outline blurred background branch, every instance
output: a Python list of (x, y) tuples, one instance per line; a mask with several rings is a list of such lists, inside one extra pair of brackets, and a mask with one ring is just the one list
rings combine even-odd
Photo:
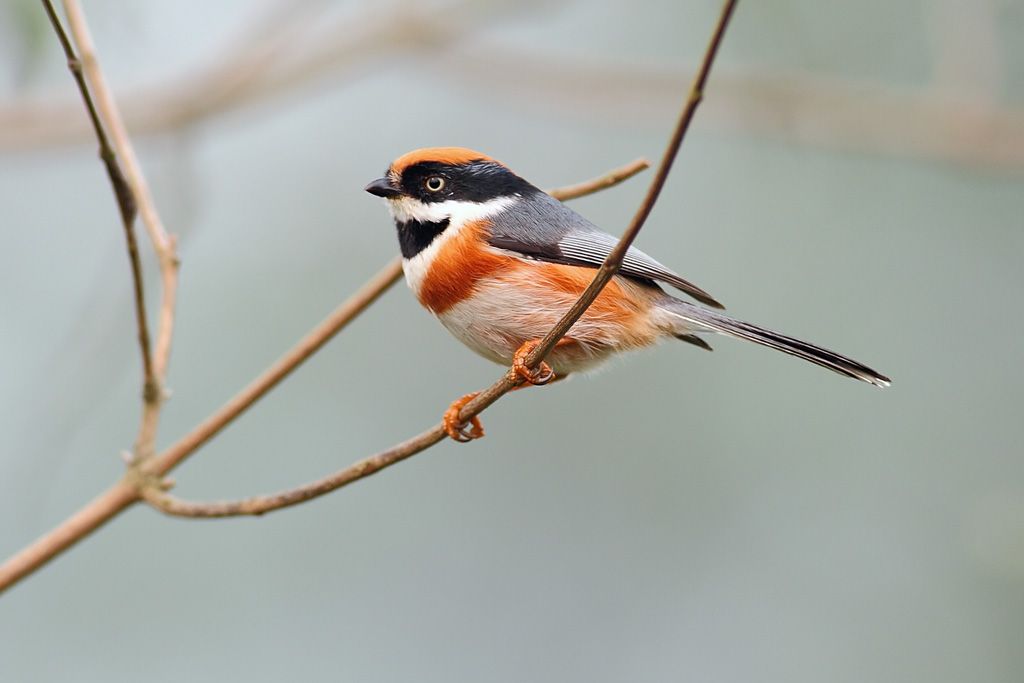
[[(631, 119), (645, 126), (664, 119), (673, 110), (672, 94), (684, 86), (692, 67), (654, 63), (632, 63), (576, 54), (529, 51), (480, 38), (478, 33), (516, 11), (511, 4), (474, 0), (422, 3), (395, 0), (333, 13), (327, 11), (328, 2), (275, 4), (240, 29), (233, 47), (180, 78), (124, 92), (120, 97), (127, 125), (137, 135), (156, 134), (209, 124), (232, 112), (291, 99), (314, 83), (347, 81), (386, 68), (421, 68), (420, 75), (446, 87), (472, 87), (475, 93), (514, 107), (581, 120)], [(1001, 172), (1020, 173), (1024, 168), (1024, 106), (1000, 98), (1005, 72), (996, 25), (999, 8), (994, 1), (938, 0), (924, 4), (934, 61), (930, 82), (918, 88), (898, 88), (866, 80), (791, 69), (739, 69), (726, 66), (716, 77), (715, 96), (702, 127), (724, 133), (761, 135), (809, 146), (940, 161)], [(88, 139), (89, 129), (74, 101), (64, 95), (47, 98), (25, 95), (0, 102), (0, 151), (77, 143)]]

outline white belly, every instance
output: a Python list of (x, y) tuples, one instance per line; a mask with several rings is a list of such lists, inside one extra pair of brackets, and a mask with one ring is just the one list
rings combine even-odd
[[(472, 297), (457, 304), (437, 316), (442, 325), (473, 351), (497, 364), (510, 365), (517, 350), (526, 342), (540, 339), (548, 333), (575, 301), (575, 297), (528, 284), (513, 286), (503, 283), (481, 283)], [(620, 350), (648, 345), (656, 340), (657, 334), (638, 344), (632, 331), (593, 315), (588, 311), (570, 330), (566, 338), (586, 340), (558, 347), (549, 354), (547, 361), (558, 376), (592, 369)]]

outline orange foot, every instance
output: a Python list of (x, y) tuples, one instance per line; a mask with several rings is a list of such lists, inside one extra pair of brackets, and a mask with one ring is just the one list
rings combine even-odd
[(550, 366), (545, 362), (541, 362), (540, 366), (535, 370), (530, 368), (526, 365), (525, 359), (537, 346), (541, 340), (532, 340), (524, 343), (514, 354), (512, 368), (515, 374), (525, 382), (534, 385), (543, 385), (548, 383), (555, 379), (555, 374)]
[(484, 436), (482, 425), (478, 417), (474, 415), (470, 420), (469, 425), (459, 421), (459, 413), (464, 406), (482, 392), (475, 392), (466, 395), (452, 403), (448, 410), (443, 414), (443, 426), (446, 433), (454, 440), (458, 442), (467, 442)]

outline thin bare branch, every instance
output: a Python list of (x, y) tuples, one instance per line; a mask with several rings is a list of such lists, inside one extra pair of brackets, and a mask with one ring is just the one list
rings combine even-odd
[(50, 0), (43, 0), (44, 7), (65, 54), (68, 66), (75, 80), (86, 109), (99, 145), (99, 155), (104, 164), (116, 198), (125, 234), (133, 282), (134, 303), (138, 330), (137, 334), (142, 357), (144, 394), (150, 392), (155, 385), (151, 346), (145, 301), (140, 256), (133, 223), (137, 213), (137, 205), (134, 193), (119, 164), (117, 155), (111, 145), (102, 121), (98, 113), (83, 73), (83, 64), (77, 55)]
[[(331, 14), (326, 12), (314, 13), (296, 3), (280, 0), (276, 9), (222, 41), (227, 47), (212, 59), (180, 76), (124, 93), (121, 108), (136, 135), (179, 130), (199, 124), (240, 107), (250, 106), (286, 95), (327, 75), (333, 80), (355, 77), (411, 52), (430, 53), (445, 49), (476, 31), (498, 12), (508, 11), (513, 4), (483, 0), (451, 0), (426, 4), (407, 0), (382, 1)], [(24, 101), (0, 108), (0, 149), (79, 142), (88, 134), (74, 115), (73, 101)]]
[(582, 183), (548, 191), (552, 197), (564, 201), (595, 193), (618, 184), (649, 167), (652, 163), (644, 158), (639, 158), (603, 176)]
[(139, 499), (137, 487), (129, 484), (124, 479), (113, 486), (59, 525), (13, 556), (0, 567), (0, 594), (22, 579), (39, 569), (60, 554), (72, 547)]
[(162, 260), (169, 259), (170, 240), (155, 209), (149, 189), (134, 153), (126, 129), (106, 78), (99, 66), (93, 41), (85, 17), (78, 0), (62, 0), (70, 27), (81, 56), (82, 68), (95, 96), (101, 116), (109, 128), (113, 145), (124, 162), (126, 176), (136, 198), (142, 218), (158, 255)]
[[(447, 437), (442, 423), (388, 450), (354, 464), (336, 473), (306, 485), (271, 495), (225, 502), (203, 503), (181, 500), (166, 493), (166, 486), (154, 478), (141, 492), (145, 500), (168, 515), (196, 518), (203, 518), (258, 515), (304, 502), (371, 475), (430, 447)], [(669, 143), (646, 195), (623, 236), (602, 265), (588, 287), (559, 322), (527, 357), (527, 364), (535, 368), (596, 298), (604, 287), (618, 271), (626, 252), (653, 209), (696, 110), (701, 101), (710, 69), (737, 0), (726, 0), (717, 25)], [(467, 421), (481, 412), (518, 384), (515, 373), (510, 369), (496, 382), (464, 406), (459, 415), (460, 421)]]
[[(133, 455), (136, 463), (153, 456), (160, 414), (165, 395), (164, 386), (173, 335), (178, 279), (178, 263), (175, 240), (168, 235), (156, 210), (149, 187), (135, 154), (118, 108), (104, 74), (99, 65), (94, 44), (85, 17), (78, 0), (62, 0), (71, 30), (78, 47), (85, 76), (95, 96), (100, 116), (110, 130), (110, 137), (119, 157), (124, 161), (126, 178), (158, 258), (162, 288), (156, 347), (149, 364), (149, 341), (147, 332), (145, 350), (147, 365), (143, 391), (143, 409)], [(145, 316), (144, 302), (141, 297), (141, 270), (137, 274), (137, 309)], [(129, 250), (134, 246), (134, 233), (128, 234)]]
[[(417, 52), (428, 66), (421, 77), (443, 74), (445, 84), (473, 83), (475, 97), (498, 99), (502, 106), (562, 112), (572, 117), (645, 123), (661, 121), (677, 105), (670, 99), (691, 69), (652, 62), (605, 61), (529, 51), (491, 43), (482, 51), (471, 31), (492, 18), (501, 3), (456, 2), (416, 14), (387, 3), (376, 3), (364, 13), (311, 21), (308, 8), (284, 1), (265, 19), (224, 40), (225, 50), (185, 76), (124, 92), (119, 98), (125, 119), (135, 135), (175, 131), (209, 121), (234, 109), (278, 99), (315, 80), (329, 78), (334, 85), (396, 55)], [(803, 145), (941, 162), (1018, 175), (1024, 168), (1024, 106), (998, 100), (998, 84), (1006, 78), (999, 41), (992, 38), (992, 1), (950, 0), (931, 4), (923, 16), (933, 44), (933, 82), (912, 91), (820, 72), (779, 69), (717, 70), (715, 96), (702, 123), (705, 130), (762, 135)], [(0, 149), (21, 149), (83, 141), (89, 133), (88, 126), (76, 115), (73, 98), (27, 98), (0, 103)], [(452, 17), (473, 17), (453, 30)]]
[(169, 471), (218, 433), (286, 377), (378, 298), (400, 278), (402, 273), (400, 258), (395, 258), (269, 368), (199, 425), (176, 443), (142, 466), (143, 470), (154, 475), (161, 475)]
[(141, 490), (142, 498), (155, 508), (169, 515), (193, 518), (214, 518), (249, 515), (258, 515), (299, 504), (326, 494), (353, 482), (366, 477), (412, 456), (447, 438), (443, 426), (439, 425), (398, 445), (356, 463), (340, 471), (305, 485), (270, 495), (237, 500), (206, 503), (186, 501), (169, 495), (156, 483)]

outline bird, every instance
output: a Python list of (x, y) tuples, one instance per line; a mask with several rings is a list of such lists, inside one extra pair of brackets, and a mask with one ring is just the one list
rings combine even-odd
[[(865, 365), (823, 347), (727, 316), (715, 298), (635, 247), (629, 247), (618, 273), (536, 369), (528, 367), (524, 360), (585, 289), (619, 240), (489, 156), (459, 146), (412, 150), (393, 161), (382, 177), (369, 183), (364, 190), (385, 200), (396, 227), (405, 278), (416, 299), (457, 339), (484, 358), (513, 368), (520, 386), (540, 385), (594, 368), (619, 353), (645, 348), (667, 339), (677, 339), (711, 351), (711, 346), (699, 335), (716, 333), (752, 342), (799, 357), (840, 374), (882, 387), (890, 385), (890, 379)], [(483, 437), (483, 427), (476, 416), (467, 424), (459, 421), (459, 410), (479, 392), (457, 399), (443, 415), (444, 431), (457, 442)], [(669, 295), (661, 285), (677, 289), (703, 306)]]

